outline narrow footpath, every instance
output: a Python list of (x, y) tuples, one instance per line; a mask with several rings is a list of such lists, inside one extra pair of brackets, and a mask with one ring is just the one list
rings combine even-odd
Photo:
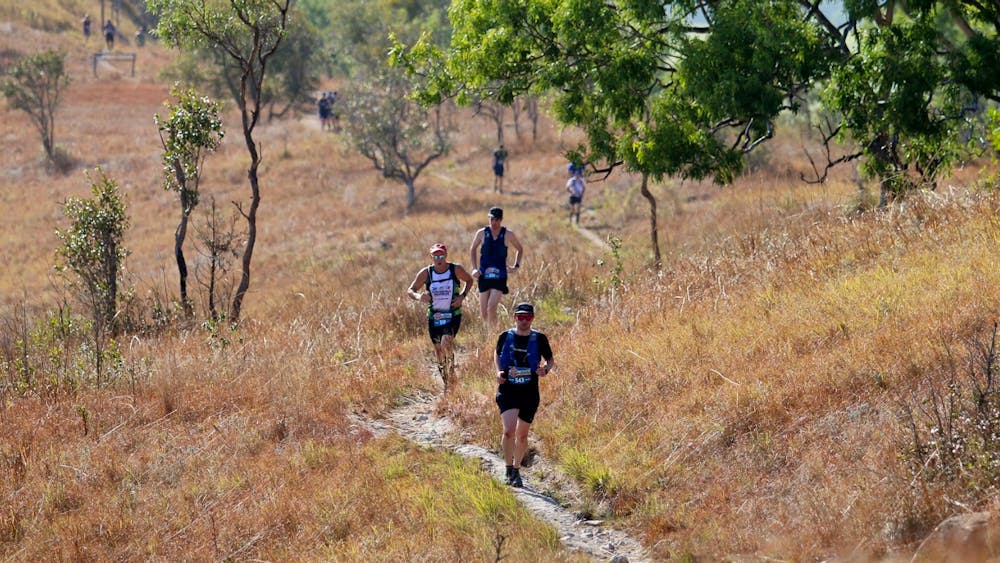
[(578, 232), (594, 245), (605, 251), (611, 251), (612, 249), (610, 245), (606, 241), (601, 239), (598, 235), (585, 227), (582, 227), (578, 224), (574, 224), (574, 226)]
[[(583, 519), (551, 497), (539, 491), (529, 480), (523, 488), (509, 488), (520, 502), (534, 514), (558, 529), (562, 544), (569, 549), (588, 554), (596, 560), (617, 563), (635, 563), (649, 560), (641, 544), (623, 532), (606, 527), (601, 521)], [(355, 423), (378, 435), (394, 432), (413, 442), (437, 449), (446, 449), (465, 457), (480, 460), (484, 469), (500, 482), (504, 480), (505, 464), (497, 454), (476, 445), (458, 443), (456, 439), (458, 434), (454, 425), (449, 419), (436, 416), (434, 406), (437, 396), (426, 394), (411, 397), (403, 401), (402, 405), (389, 413), (386, 418), (375, 420), (356, 416)], [(568, 490), (573, 483), (565, 478), (558, 478), (546, 484), (551, 488), (556, 481), (560, 489), (559, 496), (578, 498), (578, 491)], [(554, 472), (554, 468), (547, 468), (546, 472)]]

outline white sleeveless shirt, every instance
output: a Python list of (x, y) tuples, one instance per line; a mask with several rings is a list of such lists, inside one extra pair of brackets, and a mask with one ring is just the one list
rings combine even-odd
[(451, 305), (454, 295), (454, 288), (455, 280), (451, 274), (451, 267), (449, 263), (449, 268), (441, 273), (436, 272), (432, 266), (430, 269), (430, 276), (429, 291), (432, 298), (431, 307), (433, 311), (447, 312), (451, 310)]

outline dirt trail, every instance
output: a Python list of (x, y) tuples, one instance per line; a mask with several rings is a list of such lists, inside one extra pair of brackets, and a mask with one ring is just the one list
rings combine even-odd
[[(557, 528), (562, 542), (567, 548), (587, 554), (598, 560), (611, 561), (618, 563), (648, 561), (649, 559), (640, 543), (623, 532), (605, 527), (601, 521), (583, 520), (554, 498), (540, 491), (538, 483), (533, 482), (532, 475), (540, 472), (532, 471), (526, 478), (524, 488), (510, 488), (520, 502), (538, 517)], [(354, 422), (377, 435), (394, 432), (416, 443), (438, 449), (447, 449), (465, 457), (480, 460), (484, 469), (500, 482), (504, 479), (505, 467), (503, 460), (493, 452), (476, 445), (460, 443), (457, 429), (449, 419), (436, 416), (434, 407), (437, 396), (426, 394), (407, 398), (384, 419), (374, 420), (357, 417)], [(544, 473), (554, 475), (543, 484), (550, 490), (556, 489), (559, 497), (578, 498), (579, 494), (568, 479), (559, 476), (552, 467), (546, 467)], [(541, 463), (536, 459), (531, 466), (536, 466)]]
[(606, 251), (611, 251), (612, 249), (608, 243), (592, 231), (584, 227), (579, 226), (578, 224), (573, 225), (582, 236), (598, 247)]
[[(612, 249), (610, 245), (598, 235), (585, 227), (582, 227), (578, 224), (573, 224), (574, 228), (585, 238), (595, 246), (605, 251), (611, 251)], [(481, 187), (465, 182), (459, 180), (451, 176), (430, 170), (429, 174), (437, 178), (460, 187), (474, 189), (481, 189)]]
[[(520, 502), (538, 517), (557, 529), (562, 543), (569, 549), (584, 553), (598, 560), (612, 561), (616, 563), (631, 563), (650, 560), (640, 543), (623, 532), (605, 527), (602, 521), (583, 519), (556, 499), (539, 489), (543, 487), (561, 498), (582, 498), (573, 482), (536, 456), (530, 467), (544, 466), (544, 471), (532, 471), (526, 478), (524, 488), (509, 488)], [(504, 481), (505, 463), (497, 454), (477, 445), (463, 443), (455, 425), (447, 418), (435, 414), (435, 404), (439, 395), (421, 394), (405, 398), (400, 405), (381, 419), (372, 419), (355, 414), (354, 423), (377, 435), (384, 435), (392, 432), (419, 444), (437, 449), (446, 449), (470, 459), (479, 459), (484, 469), (500, 482)], [(609, 244), (592, 231), (576, 225), (578, 232), (591, 243), (603, 250), (611, 251)], [(437, 178), (462, 187), (476, 187), (444, 174), (431, 172)], [(543, 473), (547, 478), (540, 482), (532, 477)]]

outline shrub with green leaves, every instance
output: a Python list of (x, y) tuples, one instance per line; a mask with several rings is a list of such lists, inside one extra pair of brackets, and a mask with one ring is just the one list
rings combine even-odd
[(68, 198), (64, 206), (64, 211), (71, 224), (68, 228), (55, 230), (63, 245), (57, 251), (57, 270), (76, 274), (71, 284), (77, 291), (78, 298), (90, 309), (97, 333), (102, 333), (108, 328), (114, 329), (119, 291), (119, 276), (123, 270), (128, 251), (122, 244), (124, 233), (129, 225), (125, 204), (119, 192), (117, 183), (97, 168), (94, 179), (87, 175), (92, 184), (92, 198)]

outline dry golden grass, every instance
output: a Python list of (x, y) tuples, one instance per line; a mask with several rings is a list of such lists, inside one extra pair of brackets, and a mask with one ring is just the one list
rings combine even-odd
[[(538, 142), (508, 139), (512, 154), (507, 194), (492, 195), (489, 161), (493, 133), (484, 121), (463, 116), (454, 153), (420, 176), (418, 205), (407, 211), (402, 186), (386, 181), (306, 115), (259, 128), (264, 157), (259, 239), (241, 329), (179, 325), (122, 339), (123, 363), (109, 383), (96, 384), (85, 372), (40, 361), (30, 386), (7, 364), (0, 398), (0, 559), (23, 561), (46, 559), (488, 560), (495, 558), (497, 532), (508, 538), (503, 554), (511, 561), (569, 560), (553, 530), (532, 520), (477, 464), (390, 438), (377, 438), (351, 421), (352, 412), (378, 416), (409, 392), (436, 391), (422, 310), (403, 295), (433, 241), (448, 244), (452, 260), (468, 264), (468, 245), (491, 204), (505, 206), (508, 226), (526, 243), (525, 265), (503, 305), (531, 299), (540, 309), (537, 326), (551, 335), (560, 368), (543, 382), (543, 405), (534, 434), (541, 455), (558, 463), (591, 493), (584, 509), (626, 525), (660, 560), (693, 555), (711, 560), (739, 554), (798, 560), (834, 557), (875, 559), (905, 552), (951, 510), (943, 488), (919, 490), (899, 457), (906, 433), (898, 418), (900, 400), (944, 376), (949, 359), (970, 338), (984, 335), (998, 315), (1000, 268), (993, 257), (1000, 231), (997, 196), (955, 188), (915, 197), (885, 213), (851, 214), (856, 187), (846, 171), (825, 186), (805, 186), (795, 179), (803, 165), (796, 143), (774, 145), (771, 164), (722, 189), (693, 181), (657, 186), (665, 267), (661, 275), (649, 269), (648, 210), (634, 179), (621, 174), (589, 184), (583, 226), (623, 241), (617, 256), (592, 244), (566, 223), (562, 150), (577, 138), (545, 124)], [(0, 122), (1, 253), (11, 266), (0, 271), (0, 311), (6, 352), (20, 330), (50, 316), (65, 293), (50, 275), (63, 199), (88, 193), (82, 170), (98, 166), (122, 184), (132, 219), (128, 267), (142, 304), (177, 293), (172, 246), (178, 203), (159, 187), (159, 143), (153, 121), (169, 91), (155, 76), (171, 55), (155, 47), (141, 51), (136, 79), (107, 68), (95, 79), (82, 43), (69, 34), (43, 37), (68, 49), (74, 81), (58, 117), (56, 140), (78, 163), (65, 177), (46, 172), (37, 137), (22, 114), (7, 111)], [(492, 342), (471, 302), (459, 338), (461, 388), (455, 398), (439, 406), (476, 442), (497, 448), (499, 435), (491, 378)], [(207, 161), (203, 187), (225, 213), (247, 198), (245, 151), (230, 110), (224, 147)], [(0, 35), (0, 49), (29, 32), (15, 23), (15, 34)]]

